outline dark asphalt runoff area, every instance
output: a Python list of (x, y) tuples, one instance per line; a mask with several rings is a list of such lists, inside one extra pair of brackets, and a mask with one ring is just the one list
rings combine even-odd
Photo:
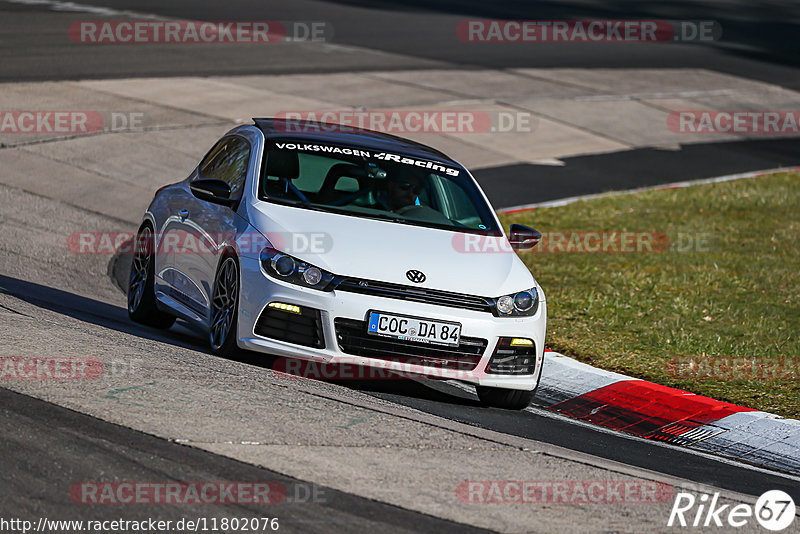
[(681, 150), (666, 150), (654, 148), (644, 148), (610, 153), (563, 158), (563, 165), (516, 164), (475, 170), (473, 174), (496, 208), (505, 208), (560, 199), (569, 197), (668, 184), (690, 179), (695, 180), (768, 169), (800, 167), (800, 139), (753, 140), (681, 145)]

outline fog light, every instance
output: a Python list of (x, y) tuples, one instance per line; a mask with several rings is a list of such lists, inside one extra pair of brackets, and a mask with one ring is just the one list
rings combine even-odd
[(486, 369), (487, 373), (502, 375), (533, 375), (536, 371), (536, 347), (534, 341), (528, 338), (523, 338), (501, 337), (498, 341), (497, 345), (490, 361)]
[(272, 302), (268, 304), (268, 307), (295, 314), (301, 314), (301, 310), (299, 306), (284, 303), (276, 302)]
[(310, 285), (316, 285), (322, 279), (322, 275), (321, 270), (315, 267), (311, 267), (304, 271), (303, 276), (304, 281)]

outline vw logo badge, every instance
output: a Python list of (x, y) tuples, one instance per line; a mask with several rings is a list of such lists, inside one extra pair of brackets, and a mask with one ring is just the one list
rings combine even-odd
[(416, 270), (410, 270), (406, 272), (406, 276), (411, 282), (418, 283), (423, 283), (426, 279), (425, 274), (420, 271)]

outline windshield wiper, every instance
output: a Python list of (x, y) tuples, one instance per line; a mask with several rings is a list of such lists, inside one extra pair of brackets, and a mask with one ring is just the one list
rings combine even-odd
[(399, 217), (395, 217), (387, 214), (379, 213), (367, 213), (355, 211), (328, 205), (317, 205), (324, 211), (366, 218), (385, 221), (405, 221), (406, 219)]

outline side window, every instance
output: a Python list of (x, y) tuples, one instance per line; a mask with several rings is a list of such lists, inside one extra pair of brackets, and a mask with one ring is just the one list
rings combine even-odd
[(249, 144), (243, 139), (237, 137), (223, 138), (212, 149), (200, 165), (200, 177), (207, 179), (219, 179), (225, 181), (231, 187), (231, 198), (237, 199), (241, 198), (246, 177), (250, 154)]
[(467, 225), (474, 227), (481, 223), (481, 219), (467, 193), (455, 182), (449, 179), (432, 174), (430, 175), (433, 185), (439, 196), (441, 205), (440, 210), (449, 218)]

